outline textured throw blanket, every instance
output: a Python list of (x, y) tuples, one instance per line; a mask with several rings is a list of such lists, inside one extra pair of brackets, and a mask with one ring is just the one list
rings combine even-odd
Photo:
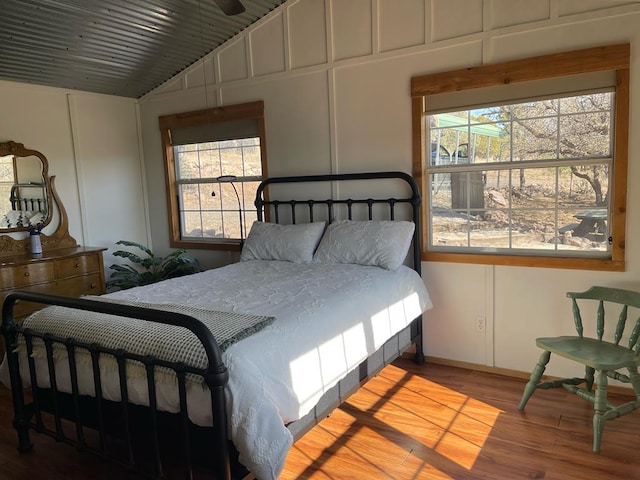
[[(39, 333), (47, 332), (62, 338), (71, 338), (88, 344), (95, 343), (112, 349), (121, 348), (128, 352), (143, 355), (150, 355), (169, 362), (182, 362), (190, 366), (203, 369), (207, 367), (207, 357), (205, 351), (197, 337), (188, 329), (176, 326), (117, 316), (56, 306), (51, 306), (36, 312), (23, 322), (23, 326)], [(274, 321), (274, 317), (270, 317), (206, 310), (174, 304), (155, 304), (121, 301), (115, 303), (150, 308), (189, 315), (202, 322), (212, 333), (223, 353), (228, 347), (262, 329)], [(144, 367), (137, 362), (130, 361), (127, 366), (128, 376), (146, 376)], [(115, 360), (111, 355), (101, 355), (101, 368), (118, 368)], [(90, 353), (83, 349), (76, 349), (76, 360), (80, 363), (91, 363)], [(35, 338), (33, 357), (44, 357), (46, 353), (43, 342)], [(54, 344), (54, 358), (59, 359), (67, 356), (67, 350), (63, 345)], [(168, 370), (158, 369), (171, 374), (162, 380), (175, 381), (175, 375)], [(19, 340), (18, 351), (25, 352), (24, 337)]]

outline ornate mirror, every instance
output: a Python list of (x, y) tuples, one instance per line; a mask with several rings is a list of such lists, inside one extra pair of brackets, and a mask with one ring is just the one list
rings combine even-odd
[(11, 141), (0, 144), (0, 256), (29, 253), (29, 235), (25, 235), (26, 238), (20, 238), (20, 232), (26, 233), (32, 225), (37, 226), (39, 230), (51, 223), (55, 213), (57, 213), (55, 230), (49, 235), (41, 233), (42, 246), (47, 249), (57, 249), (77, 246), (75, 239), (69, 235), (67, 214), (55, 189), (55, 177), (48, 174), (49, 165), (46, 157), (38, 151), (25, 148), (23, 144)]
[(26, 149), (22, 144), (14, 142), (0, 143), (0, 233), (22, 231), (26, 231), (30, 225), (39, 225), (44, 226), (50, 223), (53, 211), (50, 179), (48, 173), (48, 162), (45, 156), (38, 151)]

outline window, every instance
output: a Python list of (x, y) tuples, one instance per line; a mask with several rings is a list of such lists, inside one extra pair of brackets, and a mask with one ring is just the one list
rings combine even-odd
[(159, 119), (165, 158), (172, 247), (238, 249), (256, 217), (254, 203), (256, 189), (266, 173), (266, 156), (263, 102), (251, 103), (164, 116)]
[(620, 45), (552, 55), (412, 78), (414, 154), (414, 175), (419, 181), (423, 192), (425, 260), (588, 269), (624, 270), (624, 256), (628, 118), (629, 45)]
[(11, 198), (12, 188), (16, 181), (15, 176), (15, 170), (14, 166), (15, 162), (13, 155), (8, 155), (6, 156), (0, 156), (0, 212), (4, 213), (12, 210)]

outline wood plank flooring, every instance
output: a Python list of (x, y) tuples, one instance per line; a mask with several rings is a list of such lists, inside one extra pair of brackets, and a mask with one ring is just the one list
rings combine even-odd
[[(596, 478), (600, 480), (617, 479), (640, 479), (640, 411), (606, 424), (604, 433), (602, 451), (598, 455), (591, 451), (592, 408), (590, 404), (560, 389), (535, 392), (524, 413), (516, 409), (524, 384), (523, 380), (452, 367), (429, 364), (417, 366), (409, 358), (400, 358), (367, 383), (346, 403), (294, 445), (288, 457), (281, 480), (304, 479), (330, 480), (367, 479), (539, 479), (561, 480)], [(0, 480), (48, 479), (132, 480), (137, 478), (90, 455), (77, 453), (73, 448), (32, 433), (35, 451), (21, 456), (16, 450), (16, 438), (11, 423), (10, 397), (6, 388), (0, 386)], [(617, 401), (628, 399), (611, 395)]]
[[(365, 385), (343, 406), (293, 446), (282, 479), (351, 479), (364, 478), (397, 479), (586, 479), (640, 479), (640, 459), (637, 454), (640, 443), (640, 411), (606, 424), (601, 454), (591, 452), (593, 411), (591, 404), (561, 389), (536, 392), (523, 413), (516, 410), (524, 384), (524, 380), (430, 364), (418, 366), (404, 357), (388, 367)], [(609, 395), (613, 400), (626, 401), (628, 397)]]

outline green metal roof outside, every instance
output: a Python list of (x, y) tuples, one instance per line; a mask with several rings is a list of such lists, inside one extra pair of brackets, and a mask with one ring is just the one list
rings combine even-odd
[(469, 127), (472, 133), (492, 137), (499, 137), (505, 134), (503, 131), (493, 123), (482, 124), (476, 123), (468, 124), (466, 119), (452, 114), (448, 114), (437, 114), (433, 116), (437, 119), (437, 125), (441, 128), (443, 127), (452, 128), (456, 130), (467, 132)]

